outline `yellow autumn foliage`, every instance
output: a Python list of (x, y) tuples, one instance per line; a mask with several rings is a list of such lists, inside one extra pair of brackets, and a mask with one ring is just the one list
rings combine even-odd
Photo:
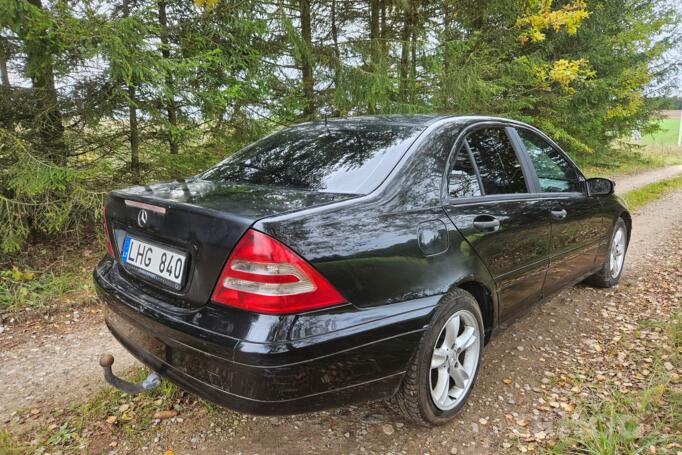
[(521, 42), (524, 44), (529, 41), (534, 42), (542, 42), (546, 37), (544, 31), (551, 29), (557, 32), (564, 28), (569, 34), (574, 35), (582, 22), (588, 17), (590, 13), (587, 9), (587, 3), (583, 0), (575, 0), (559, 9), (552, 10), (552, 0), (529, 0), (526, 14), (517, 19), (517, 26), (526, 28), (520, 36)]
[(198, 7), (205, 9), (210, 9), (214, 7), (214, 6), (218, 4), (219, 0), (194, 0), (194, 4)]
[(570, 60), (564, 59), (560, 59), (550, 64), (532, 66), (532, 70), (540, 86), (547, 90), (551, 90), (553, 84), (558, 84), (562, 89), (568, 93), (574, 93), (575, 89), (571, 85), (577, 82), (582, 82), (594, 77), (596, 75), (595, 71), (590, 68), (589, 63), (586, 59)]
[(585, 59), (571, 60), (561, 59), (554, 62), (548, 74), (549, 80), (556, 82), (564, 88), (568, 88), (571, 83), (577, 80), (585, 80), (595, 75), (594, 71), (589, 69), (587, 60)]

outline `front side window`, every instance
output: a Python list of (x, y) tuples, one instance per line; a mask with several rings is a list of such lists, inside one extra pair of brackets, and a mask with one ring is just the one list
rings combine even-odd
[(468, 135), (466, 139), (478, 168), (483, 186), (484, 193), (488, 195), (522, 193), (527, 193), (526, 181), (522, 169), (512, 145), (504, 129), (499, 127), (491, 127), (476, 130)]
[(271, 135), (239, 151), (199, 176), (209, 180), (272, 186), (335, 193), (367, 194), (379, 185), (390, 173), (412, 142), (425, 127), (392, 123), (329, 122), (329, 124), (313, 123), (285, 129)]
[(481, 196), (480, 186), (476, 172), (471, 162), (468, 150), (466, 146), (461, 146), (456, 155), (454, 165), (448, 177), (448, 188), (450, 196), (454, 198), (472, 197)]
[(544, 139), (530, 131), (523, 129), (519, 129), (518, 133), (526, 149), (538, 177), (540, 188), (542, 192), (579, 192), (580, 188), (578, 174), (574, 167), (563, 155)]

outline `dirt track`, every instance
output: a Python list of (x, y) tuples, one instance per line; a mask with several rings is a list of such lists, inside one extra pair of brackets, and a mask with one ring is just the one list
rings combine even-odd
[[(546, 422), (533, 412), (537, 404), (537, 389), (543, 387), (544, 372), (557, 363), (570, 362), (574, 353), (600, 322), (589, 317), (609, 298), (610, 292), (579, 286), (565, 291), (550, 302), (536, 308), (499, 333), (486, 348), (480, 377), (468, 406), (453, 424), (432, 430), (416, 429), (403, 424), (377, 403), (306, 415), (281, 418), (253, 418), (226, 411), (206, 416), (203, 408), (188, 410), (183, 423), (163, 424), (160, 435), (150, 433), (149, 440), (131, 441), (118, 447), (121, 453), (146, 444), (154, 452), (171, 447), (178, 453), (184, 453), (196, 446), (208, 451), (258, 453), (318, 453), (322, 448), (341, 453), (372, 451), (378, 452), (435, 453), (492, 453), (499, 444), (507, 416), (529, 422), (534, 431), (542, 431)], [(99, 311), (83, 310), (84, 315), (57, 318), (57, 323), (9, 327), (0, 336), (0, 383), (3, 389), (0, 404), (0, 422), (5, 421), (14, 410), (25, 408), (52, 408), (84, 397), (103, 385), (96, 359), (101, 352), (113, 352), (116, 356), (115, 371), (122, 371), (134, 362), (105, 330)], [(644, 208), (634, 216), (634, 233), (627, 259), (623, 287), (637, 279), (641, 271), (655, 261), (652, 252), (675, 234), (682, 221), (682, 192), (679, 191)], [(619, 188), (635, 187), (676, 174), (667, 168), (618, 180)], [(506, 378), (514, 378), (511, 387), (502, 383)]]
[(633, 189), (638, 188), (647, 184), (653, 182), (670, 178), (678, 174), (682, 173), (682, 165), (676, 165), (660, 169), (656, 169), (619, 177), (616, 178), (616, 193), (621, 195)]

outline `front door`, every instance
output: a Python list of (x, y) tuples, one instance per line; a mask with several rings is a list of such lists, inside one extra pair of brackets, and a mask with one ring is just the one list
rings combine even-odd
[(594, 270), (596, 256), (600, 240), (604, 235), (605, 225), (599, 209), (598, 202), (587, 196), (583, 177), (577, 169), (563, 153), (541, 136), (530, 130), (518, 127), (516, 131), (532, 165), (531, 171), (536, 173), (540, 193), (544, 199), (543, 205), (550, 215), (552, 225), (549, 255), (550, 263), (542, 294), (548, 295), (573, 282)]
[(448, 176), (448, 199), (444, 207), (451, 220), (486, 266), (496, 283), (498, 295), (500, 319), (506, 319), (518, 311), (540, 299), (542, 287), (548, 265), (548, 253), (550, 234), (550, 218), (542, 200), (529, 195), (527, 169), (522, 166), (510, 139), (511, 131), (502, 126), (485, 126), (470, 132), (452, 160)]

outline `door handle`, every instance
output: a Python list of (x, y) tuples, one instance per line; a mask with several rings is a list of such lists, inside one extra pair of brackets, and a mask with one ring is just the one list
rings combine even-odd
[(549, 210), (552, 217), (556, 220), (561, 220), (565, 219), (567, 215), (567, 211), (564, 209), (558, 208), (554, 208)]
[(475, 228), (480, 231), (489, 232), (493, 232), (498, 230), (500, 226), (499, 220), (491, 216), (487, 215), (480, 215), (475, 218), (473, 222)]

